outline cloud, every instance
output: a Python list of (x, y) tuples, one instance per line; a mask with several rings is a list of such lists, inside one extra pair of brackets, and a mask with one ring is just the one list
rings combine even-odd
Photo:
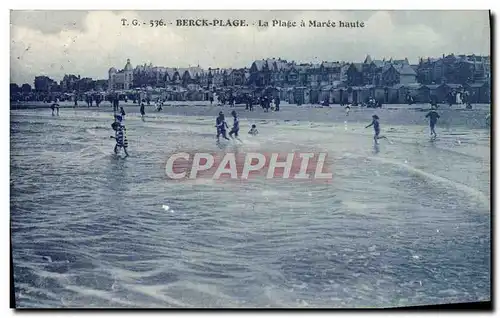
[[(280, 57), (290, 60), (310, 62), (328, 60), (362, 61), (368, 53), (374, 58), (409, 58), (412, 62), (421, 56), (439, 56), (444, 53), (466, 53), (489, 54), (489, 23), (487, 11), (271, 11), (83, 11), (14, 11), (11, 15), (11, 81), (19, 83), (32, 82), (35, 75), (45, 74), (59, 80), (65, 74), (78, 74), (95, 78), (107, 78), (107, 71), (112, 66), (121, 68), (129, 57), (134, 64), (150, 63), (172, 67), (182, 67), (198, 64), (203, 67), (238, 67), (249, 66), (253, 60), (271, 57)], [(194, 28), (169, 26), (161, 28), (122, 26), (121, 18), (140, 20), (149, 24), (150, 19), (162, 19), (168, 21), (193, 18), (218, 19), (245, 19), (251, 26), (244, 28)], [(327, 21), (364, 22), (365, 28), (260, 28), (253, 26), (259, 19), (265, 21), (276, 19), (286, 21)]]

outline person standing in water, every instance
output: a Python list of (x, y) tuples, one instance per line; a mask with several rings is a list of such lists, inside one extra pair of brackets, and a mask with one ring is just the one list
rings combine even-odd
[(253, 111), (254, 109), (253, 105), (254, 99), (254, 97), (250, 95), (248, 95), (248, 103), (249, 111)]
[(118, 95), (115, 95), (113, 98), (113, 111), (116, 112), (118, 111), (119, 105), (119, 100)]
[(275, 111), (280, 111), (280, 99), (278, 95), (275, 99)]
[(217, 136), (217, 142), (221, 141), (220, 140), (220, 135), (221, 135), (225, 138), (223, 139), (229, 140), (229, 139), (226, 134), (226, 128), (229, 128), (225, 120), (223, 112), (219, 112), (219, 115), (216, 120)]
[(426, 114), (425, 118), (429, 118), (430, 134), (431, 138), (436, 139), (437, 137), (437, 135), (435, 131), (435, 126), (437, 122), (437, 119), (441, 117), (440, 116), (437, 112), (433, 106), (432, 106), (430, 111)]
[(364, 128), (368, 128), (372, 126), (374, 127), (374, 140), (375, 144), (378, 144), (378, 139), (382, 139), (383, 138), (388, 139), (384, 136), (380, 136), (380, 129), (379, 118), (377, 115), (373, 115), (372, 118), (372, 123), (367, 126)]
[(116, 144), (114, 148), (114, 154), (118, 154), (119, 149), (122, 148), (124, 151), (126, 156), (130, 156), (129, 155), (127, 151), (128, 145), (128, 141), (126, 135), (126, 129), (122, 122), (123, 118), (120, 114), (115, 116), (115, 121), (112, 125), (112, 127), (115, 131), (115, 137), (110, 137), (115, 139), (116, 140)]
[(116, 155), (118, 152), (119, 148), (122, 148), (127, 158), (129, 155), (127, 151), (128, 145), (128, 141), (126, 135), (126, 129), (124, 125), (120, 124), (116, 134), (116, 143), (114, 151)]
[(58, 111), (57, 112), (57, 116), (59, 116), (59, 100), (57, 97), (54, 102), (51, 106), (52, 112), (52, 116), (56, 115), (54, 114), (54, 110)]
[(52, 103), (50, 107), (52, 111), (52, 116), (55, 116), (55, 112), (54, 114), (55, 108), (55, 103)]
[[(237, 114), (235, 110), (234, 109), (231, 113), (233, 117), (233, 126), (230, 132), (229, 131), (229, 135), (231, 138), (235, 138), (241, 141), (238, 137), (239, 129), (239, 120), (237, 116)], [(232, 136), (234, 135), (235, 137)]]
[(145, 107), (144, 102), (141, 102), (140, 110), (141, 116), (141, 118), (144, 122), (145, 111)]

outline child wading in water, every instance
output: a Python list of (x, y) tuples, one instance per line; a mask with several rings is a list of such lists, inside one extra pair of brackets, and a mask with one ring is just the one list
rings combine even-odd
[[(232, 138), (236, 138), (237, 140), (241, 141), (238, 136), (239, 130), (239, 120), (237, 116), (237, 114), (235, 110), (234, 109), (231, 113), (233, 117), (233, 126), (230, 132), (229, 131), (229, 136)], [(233, 136), (234, 134), (234, 137)]]
[(350, 105), (347, 105), (345, 108), (345, 110), (346, 116), (349, 116), (350, 109)]
[(366, 128), (370, 128), (368, 127), (373, 126), (374, 128), (374, 140), (375, 144), (378, 144), (378, 139), (383, 139), (381, 138), (388, 139), (384, 136), (380, 136), (380, 129), (379, 118), (377, 115), (373, 115), (372, 118), (373, 118), (372, 123), (365, 127)]
[(250, 131), (247, 133), (254, 136), (258, 134), (258, 131), (255, 124), (254, 123), (251, 127)]

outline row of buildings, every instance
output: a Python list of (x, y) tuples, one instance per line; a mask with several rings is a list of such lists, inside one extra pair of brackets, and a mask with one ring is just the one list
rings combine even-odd
[[(400, 96), (403, 89), (417, 101), (428, 101), (431, 97), (441, 100), (443, 92), (452, 87), (451, 93), (463, 92), (468, 89), (470, 98), (476, 102), (490, 102), (490, 88), (491, 66), (489, 56), (463, 55), (450, 54), (439, 58), (420, 58), (418, 64), (410, 64), (407, 58), (401, 60), (387, 59), (377, 60), (368, 55), (361, 63), (336, 62), (306, 63), (298, 63), (277, 58), (256, 60), (249, 67), (234, 69), (203, 69), (199, 67), (179, 68), (158, 67), (151, 64), (138, 65), (134, 68), (128, 59), (124, 69), (110, 68), (108, 90), (125, 90), (140, 87), (157, 87), (166, 88), (171, 99), (187, 98), (182, 96), (201, 96), (217, 88), (250, 88), (254, 91), (260, 91), (270, 87), (278, 88), (281, 95), (285, 95), (285, 100), (290, 100), (293, 94), (295, 100), (312, 101), (328, 99), (332, 102), (345, 99), (356, 101), (363, 91), (385, 103), (400, 101), (403, 97), (396, 97), (388, 92), (397, 92)], [(352, 92), (349, 98), (337, 96), (333, 92)], [(288, 94), (291, 90), (298, 93)], [(376, 90), (383, 93), (375, 94)]]
[(110, 68), (108, 74), (108, 90), (125, 90), (140, 87), (164, 87), (173, 86), (188, 87), (197, 86), (209, 89), (213, 87), (243, 86), (264, 87), (268, 86), (281, 87), (291, 87), (298, 86), (319, 87), (327, 85), (344, 86), (359, 86), (364, 85), (387, 86), (418, 83), (425, 84), (436, 84), (449, 83), (462, 85), (479, 82), (485, 82), (490, 80), (490, 56), (458, 55), (451, 54), (440, 58), (421, 58), (418, 64), (410, 64), (407, 58), (401, 60), (385, 59), (379, 60), (373, 59), (368, 55), (363, 62), (359, 63), (336, 62), (306, 63), (299, 64), (293, 61), (274, 59), (256, 60), (249, 67), (234, 69), (203, 69), (199, 67), (179, 68), (160, 67), (149, 64), (139, 65), (134, 68), (129, 59), (123, 69)]
[[(108, 71), (108, 80), (94, 80), (90, 78), (71, 75), (67, 75), (58, 83), (46, 76), (36, 76), (34, 83), (34, 91), (41, 93), (69, 93), (93, 91), (112, 92), (148, 88), (160, 88), (169, 93), (166, 99), (179, 99), (206, 98), (215, 90), (248, 91), (255, 94), (261, 92), (270, 87), (277, 88), (281, 94), (287, 95), (289, 91), (309, 92), (310, 96), (325, 96), (325, 91), (354, 92), (362, 90), (372, 92), (375, 98), (375, 90), (385, 93), (378, 96), (385, 103), (391, 102), (388, 91), (398, 91), (405, 86), (410, 92), (416, 87), (425, 92), (427, 87), (433, 96), (436, 87), (450, 87), (455, 85), (455, 90), (463, 90), (467, 87), (489, 87), (491, 74), (490, 56), (462, 55), (449, 54), (438, 58), (420, 58), (417, 64), (411, 64), (407, 58), (400, 60), (388, 59), (374, 60), (368, 54), (363, 62), (344, 62), (298, 63), (279, 58), (265, 59), (253, 61), (249, 67), (230, 69), (211, 68), (205, 69), (198, 66), (186, 68), (172, 68), (145, 64), (133, 67), (129, 58), (122, 69), (111, 67)], [(474, 93), (475, 98), (484, 102), (489, 101), (489, 93)], [(22, 87), (17, 87), (17, 91), (23, 91)], [(333, 96), (330, 92), (331, 100), (336, 100)]]

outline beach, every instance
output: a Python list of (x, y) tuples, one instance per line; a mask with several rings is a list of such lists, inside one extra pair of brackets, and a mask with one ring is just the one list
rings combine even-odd
[[(480, 105), (470, 111), (441, 105), (437, 129), (438, 139), (430, 143), (428, 123), (425, 117), (429, 105), (388, 105), (379, 110), (353, 107), (348, 117), (341, 106), (319, 108), (283, 104), (280, 112), (246, 111), (239, 105), (242, 144), (237, 147), (240, 152), (287, 152), (299, 150), (326, 151), (332, 160), (333, 178), (331, 183), (299, 183), (288, 180), (251, 179), (246, 182), (201, 180), (190, 182), (172, 182), (165, 177), (165, 163), (168, 155), (177, 152), (218, 152), (215, 142), (215, 116), (222, 110), (231, 126), (230, 108), (203, 104), (175, 103), (156, 113), (153, 106), (146, 106), (146, 119), (141, 121), (138, 105), (125, 105), (130, 158), (118, 159), (112, 154), (114, 143), (110, 138), (113, 115), (110, 105), (88, 108), (61, 107), (59, 116), (52, 116), (50, 107), (11, 107), (11, 222), (16, 304), (18, 308), (57, 307), (116, 308), (155, 307), (333, 307), (337, 308), (410, 306), (490, 300), (491, 267), (490, 200), (490, 131), (485, 121), (490, 106)], [(379, 116), (382, 132), (392, 141), (381, 140), (379, 148), (373, 148), (373, 128), (364, 129), (375, 113)], [(256, 124), (261, 134), (253, 138), (246, 133), (252, 124)]]

